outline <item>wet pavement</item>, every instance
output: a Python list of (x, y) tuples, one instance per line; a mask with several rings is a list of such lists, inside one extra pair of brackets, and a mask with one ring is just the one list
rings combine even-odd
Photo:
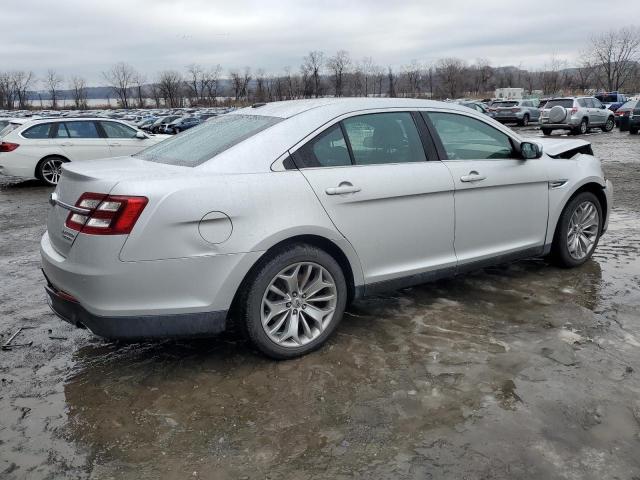
[(524, 261), (356, 302), (327, 347), (295, 361), (272, 362), (229, 333), (207, 341), (126, 345), (109, 343), (59, 321), (47, 308), (39, 264), (38, 241), (44, 229), (49, 189), (32, 182), (0, 180), (0, 337), (2, 343), (21, 326), (28, 327), (14, 341), (34, 344), (0, 352), (0, 478), (15, 479), (65, 478), (362, 479), (640, 479), (640, 137), (617, 133), (587, 135), (615, 186), (616, 202), (609, 229), (592, 260), (577, 270), (560, 270), (540, 260)]

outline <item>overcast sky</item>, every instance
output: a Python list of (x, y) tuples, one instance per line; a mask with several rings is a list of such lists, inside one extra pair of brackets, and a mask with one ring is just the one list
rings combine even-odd
[(378, 65), (399, 67), (414, 60), (427, 63), (441, 57), (453, 56), (472, 61), (480, 57), (489, 59), (493, 65), (520, 65), (526, 68), (542, 68), (553, 53), (573, 64), (591, 35), (620, 25), (620, 18), (627, 18), (630, 25), (640, 22), (640, 0), (533, 0), (526, 2), (507, 0), (371, 0), (365, 1), (335, 0), (268, 0), (256, 1), (234, 0), (0, 0), (1, 23), (0, 70), (19, 69), (33, 70), (40, 77), (51, 67), (64, 76), (82, 75), (93, 85), (102, 84), (101, 73), (115, 62), (126, 61), (152, 79), (159, 70), (182, 69), (188, 64), (221, 65), (225, 71), (247, 65), (277, 74), (287, 65), (297, 70), (308, 50), (321, 50), (330, 55), (339, 49), (346, 49), (355, 61), (370, 55)]

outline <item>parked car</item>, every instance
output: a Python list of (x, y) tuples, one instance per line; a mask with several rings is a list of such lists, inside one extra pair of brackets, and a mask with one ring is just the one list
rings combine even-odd
[(526, 126), (532, 121), (538, 121), (540, 117), (540, 110), (534, 106), (533, 100), (509, 100), (507, 101), (497, 101), (492, 103), (490, 109), (495, 115), (495, 119), (502, 123), (516, 123), (522, 126)]
[(28, 178), (36, 178), (49, 185), (56, 185), (60, 177), (62, 165), (67, 162), (74, 162), (101, 158), (127, 156), (135, 153), (164, 139), (168, 136), (150, 136), (121, 121), (106, 119), (78, 119), (66, 118), (64, 119), (49, 119), (24, 122), (1, 138), (0, 149), (0, 174)]
[(636, 101), (634, 108), (629, 115), (629, 130), (631, 134), (638, 134), (640, 127), (640, 101)]
[(151, 126), (149, 130), (150, 132), (155, 134), (159, 133), (163, 133), (167, 125), (180, 117), (180, 115), (171, 115), (167, 116), (164, 116), (157, 119)]
[(65, 164), (59, 186), (51, 196), (47, 231), (41, 240), (42, 266), (52, 310), (63, 319), (105, 337), (129, 339), (212, 335), (225, 329), (230, 316), (262, 352), (277, 359), (303, 355), (322, 345), (335, 330), (350, 299), (411, 285), (519, 258), (548, 255), (565, 268), (581, 265), (591, 257), (602, 233), (607, 229), (613, 189), (585, 140), (559, 142), (525, 139), (487, 116), (455, 104), (412, 99), (329, 99), (274, 102), (221, 116), (116, 163), (109, 159)]
[(171, 134), (176, 134), (182, 131), (187, 130), (198, 125), (203, 121), (196, 117), (182, 117), (172, 122), (165, 127), (164, 133)]
[(0, 131), (1, 131), (10, 123), (11, 119), (9, 118), (0, 118)]
[(544, 135), (550, 135), (553, 130), (568, 130), (573, 134), (586, 134), (592, 128), (599, 128), (606, 132), (610, 132), (614, 128), (615, 122), (614, 117), (614, 113), (609, 110), (597, 99), (593, 97), (563, 97), (550, 99), (544, 107), (540, 120), (540, 126)]
[(0, 139), (8, 134), (15, 129), (28, 122), (33, 121), (29, 118), (11, 118), (8, 122), (0, 131)]
[(638, 100), (633, 100), (627, 102), (620, 107), (615, 111), (615, 122), (622, 132), (629, 130), (630, 122), (630, 117), (633, 111), (637, 108), (638, 104)]
[(151, 117), (143, 120), (134, 125), (138, 128), (142, 130), (150, 130), (151, 126), (156, 122), (157, 118), (155, 117)]
[(472, 109), (478, 111), (478, 112), (493, 118), (495, 116), (495, 112), (490, 111), (486, 108), (484, 104), (480, 102), (468, 101), (461, 101), (457, 103), (459, 104)]
[(603, 92), (595, 95), (595, 98), (604, 104), (606, 108), (607, 108), (614, 112), (629, 99), (625, 95), (618, 92)]

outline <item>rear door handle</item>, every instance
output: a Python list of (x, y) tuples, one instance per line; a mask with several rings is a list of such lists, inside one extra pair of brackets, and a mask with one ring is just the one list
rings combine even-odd
[(481, 181), (486, 179), (486, 176), (482, 175), (481, 175), (476, 171), (472, 171), (467, 175), (465, 175), (459, 178), (463, 182), (474, 182)]
[(64, 146), (73, 146), (73, 143), (71, 142), (63, 142), (59, 145)]
[(121, 143), (110, 143), (109, 146), (121, 146)]
[(338, 187), (330, 187), (326, 189), (326, 195), (338, 195), (354, 193), (360, 192), (362, 188), (353, 186), (350, 182), (341, 182)]

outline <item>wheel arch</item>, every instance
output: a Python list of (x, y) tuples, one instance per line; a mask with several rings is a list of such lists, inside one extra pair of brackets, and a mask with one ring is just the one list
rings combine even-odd
[(59, 154), (48, 154), (41, 158), (36, 164), (34, 171), (34, 177), (38, 179), (42, 179), (41, 178), (39, 174), (39, 170), (42, 163), (47, 160), (53, 158), (60, 158), (65, 162), (71, 162), (68, 158), (63, 155)]
[(348, 292), (348, 302), (361, 295), (362, 289), (361, 275), (358, 271), (359, 265), (355, 265), (343, 248), (334, 241), (326, 237), (316, 234), (298, 234), (279, 241), (268, 248), (252, 265), (244, 276), (235, 293), (231, 305), (230, 312), (237, 312), (244, 293), (248, 290), (248, 283), (259, 268), (266, 261), (276, 252), (287, 248), (296, 244), (306, 244), (311, 245), (323, 250), (334, 258), (341, 268), (344, 274)]

